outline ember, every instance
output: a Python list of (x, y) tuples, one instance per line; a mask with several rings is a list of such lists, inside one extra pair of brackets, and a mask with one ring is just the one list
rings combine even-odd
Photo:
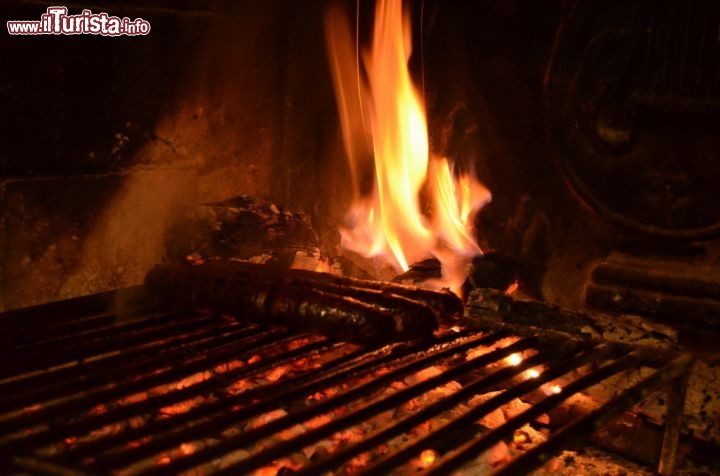
[(424, 450), (420, 455), (421, 464), (423, 468), (427, 468), (433, 464), (437, 457), (437, 452), (434, 450)]
[(515, 366), (520, 364), (522, 361), (522, 357), (518, 354), (513, 354), (507, 358), (506, 361), (509, 365)]

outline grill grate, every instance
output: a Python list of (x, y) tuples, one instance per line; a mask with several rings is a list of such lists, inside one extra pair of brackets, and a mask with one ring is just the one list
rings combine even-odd
[[(5, 314), (0, 385), (0, 460), (4, 473), (63, 474), (245, 474), (341, 474), (347, 472), (366, 474), (449, 474), (464, 468), (473, 475), (479, 466), (498, 474), (524, 474), (604, 421), (635, 404), (652, 392), (680, 380), (691, 364), (686, 356), (660, 362), (651, 350), (565, 338), (518, 337), (504, 329), (444, 329), (430, 342), (406, 343), (374, 348), (329, 341), (321, 336), (268, 329), (217, 316), (171, 310), (150, 301), (139, 287)], [(638, 365), (660, 368), (607, 404), (556, 428), (538, 422), (570, 397)], [(512, 445), (516, 432), (531, 425), (542, 438), (519, 451)], [(520, 401), (533, 401), (495, 426), (488, 424), (488, 417)], [(521, 362), (508, 363), (512, 356), (523, 356)]]

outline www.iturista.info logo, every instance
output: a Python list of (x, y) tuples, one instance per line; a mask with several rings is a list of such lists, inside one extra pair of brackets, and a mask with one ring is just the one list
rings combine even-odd
[(8, 33), (12, 35), (67, 35), (88, 34), (108, 36), (127, 36), (146, 35), (151, 31), (150, 23), (140, 18), (133, 20), (126, 17), (122, 18), (104, 13), (93, 14), (89, 9), (84, 9), (80, 15), (68, 15), (68, 9), (63, 6), (53, 6), (47, 8), (46, 13), (41, 15), (40, 21), (7, 21)]

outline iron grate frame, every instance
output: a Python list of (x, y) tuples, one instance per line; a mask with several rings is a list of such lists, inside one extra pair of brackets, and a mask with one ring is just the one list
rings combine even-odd
[[(466, 408), (459, 416), (398, 448), (369, 461), (359, 474), (383, 474), (410, 464), (423, 449), (438, 447), (472, 427), (475, 421), (511, 400), (531, 393), (572, 371), (590, 366), (592, 370), (498, 427), (471, 437), (456, 447), (438, 453), (438, 460), (420, 474), (450, 474), (496, 444), (511, 439), (514, 431), (560, 404), (570, 396), (630, 368), (641, 366), (655, 369), (648, 378), (627, 387), (618, 396), (592, 412), (552, 432), (549, 439), (494, 470), (493, 474), (526, 474), (563, 449), (570, 449), (595, 428), (660, 390), (681, 396), (670, 401), (659, 473), (671, 474), (682, 415), (683, 383), (693, 362), (690, 356), (675, 354), (659, 358), (654, 349), (583, 340), (560, 333), (524, 336), (513, 327), (500, 325), (442, 330), (430, 341), (367, 347), (328, 340), (324, 337), (246, 324), (226, 317), (169, 308), (146, 295), (140, 286), (1, 314), (4, 327), (0, 335), (0, 468), (9, 473), (58, 475), (191, 473), (199, 467), (208, 474), (249, 474), (343, 431), (347, 431), (452, 382), (463, 382), (452, 393), (372, 430), (355, 441), (292, 470), (297, 475), (325, 474), (444, 413), (502, 385), (503, 391), (480, 405)], [(213, 466), (208, 464), (333, 411), (337, 417), (235, 460)], [(284, 366), (306, 361), (320, 363), (318, 367), (295, 368), (275, 381), (266, 381), (232, 395), (226, 390), (237, 382), (250, 380)], [(445, 371), (386, 394), (382, 391), (426, 368), (441, 365)], [(188, 454), (177, 454), (177, 448), (189, 441), (213, 441)], [(200, 402), (185, 411), (167, 416), (160, 411), (194, 399)], [(518, 366), (499, 365), (507, 356), (522, 352), (529, 354)], [(281, 416), (254, 426), (247, 424), (257, 416), (280, 410)], [(535, 366), (546, 369), (536, 378), (521, 380), (519, 376)], [(337, 388), (344, 389), (323, 400), (313, 402), (311, 396)], [(200, 373), (207, 377), (183, 386), (172, 386)], [(169, 453), (173, 457), (161, 464), (142, 464)], [(467, 353), (479, 348), (492, 349), (468, 361)], [(146, 398), (123, 400), (145, 392)], [(168, 387), (166, 392), (152, 393), (153, 389)], [(231, 369), (231, 362), (246, 362)]]

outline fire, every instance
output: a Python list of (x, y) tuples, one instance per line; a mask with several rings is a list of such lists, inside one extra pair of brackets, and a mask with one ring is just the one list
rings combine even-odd
[[(378, 0), (372, 41), (369, 50), (364, 52), (362, 73), (359, 53), (345, 15), (337, 10), (330, 10), (327, 21), (327, 38), (345, 148), (349, 159), (353, 183), (354, 199), (347, 217), (347, 224), (341, 231), (343, 246), (366, 257), (380, 257), (399, 271), (406, 271), (411, 264), (432, 255), (442, 263), (442, 279), (440, 283), (427, 283), (432, 287), (449, 287), (458, 292), (467, 274), (472, 257), (482, 253), (472, 234), (473, 218), (478, 209), (490, 200), (490, 192), (469, 174), (456, 176), (449, 159), (430, 157), (427, 123), (423, 103), (412, 81), (408, 67), (411, 50), (411, 30), (409, 17), (402, 7), (402, 0)], [(370, 165), (374, 168), (374, 183), (371, 191), (363, 189), (363, 178)]]

